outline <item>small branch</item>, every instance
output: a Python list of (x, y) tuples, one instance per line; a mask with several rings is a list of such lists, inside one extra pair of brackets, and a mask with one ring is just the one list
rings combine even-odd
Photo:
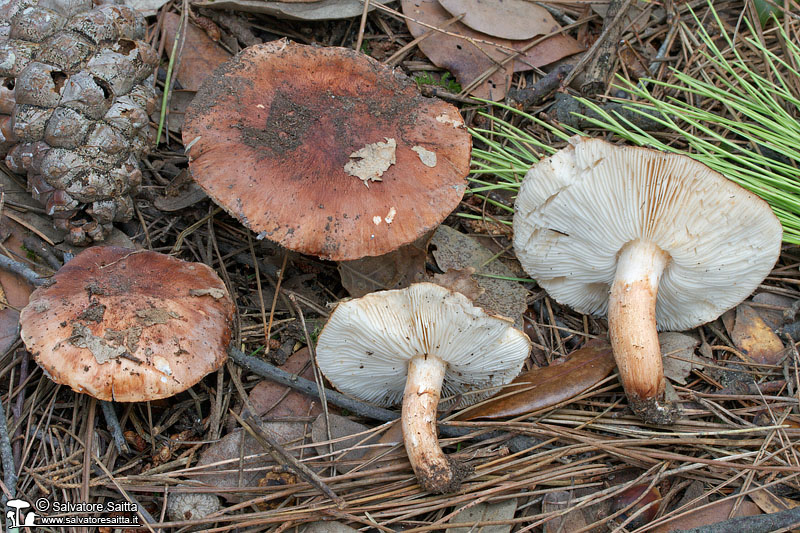
[(521, 89), (509, 88), (507, 99), (511, 100), (525, 107), (537, 105), (544, 101), (558, 89), (560, 88), (562, 82), (573, 69), (573, 65), (569, 64), (561, 64), (531, 86)]
[(276, 462), (295, 471), (299, 476), (316, 488), (330, 499), (335, 502), (338, 508), (342, 509), (346, 506), (346, 502), (342, 498), (335, 494), (331, 488), (314, 472), (295, 458), (292, 454), (283, 449), (268, 433), (261, 428), (259, 420), (251, 414), (247, 416), (246, 421), (232, 410), (230, 412), (242, 426), (247, 431), (266, 449)]
[[(232, 361), (253, 373), (276, 382), (313, 397), (320, 398), (320, 393), (315, 383), (299, 376), (291, 374), (255, 357), (250, 356), (231, 346), (228, 353)], [(330, 389), (324, 389), (325, 397), (328, 402), (340, 408), (345, 409), (361, 417), (368, 418), (385, 422), (400, 419), (400, 414), (390, 410), (373, 406), (346, 396)], [(438, 431), (440, 435), (448, 437), (460, 437), (476, 431), (472, 428), (450, 426), (439, 422)], [(540, 442), (528, 436), (515, 436), (523, 447), (532, 447)], [(477, 440), (492, 438), (507, 434), (504, 432), (493, 431), (476, 436)]]
[(19, 275), (34, 286), (41, 286), (48, 283), (49, 279), (40, 276), (26, 265), (20, 262), (14, 260), (4, 255), (0, 255), (0, 267)]
[(606, 15), (602, 34), (599, 39), (600, 43), (595, 50), (591, 60), (585, 70), (585, 81), (581, 87), (581, 94), (585, 96), (604, 93), (607, 85), (609, 76), (616, 60), (620, 37), (625, 27), (626, 15), (632, 0), (611, 0)]
[(121, 454), (125, 454), (129, 453), (129, 449), (125, 440), (123, 432), (112, 402), (106, 401), (100, 401), (101, 407), (108, 427), (113, 437), (117, 450)]
[(687, 530), (676, 530), (675, 533), (728, 533), (732, 532), (743, 533), (768, 533), (786, 528), (790, 528), (800, 523), (800, 506), (792, 509), (781, 511), (775, 513), (741, 517), (734, 518), (713, 524)]
[[(16, 487), (18, 478), (7, 426), (7, 420), (5, 414), (5, 410), (0, 403), (0, 460), (2, 464), (4, 475), (4, 483), (13, 499), (16, 495)], [(4, 494), (1, 501), (5, 503), (7, 499)]]
[[(245, 354), (232, 346), (229, 350), (230, 358), (239, 365), (256, 374), (319, 399), (320, 395), (317, 384), (299, 376), (288, 373), (262, 360)], [(362, 417), (383, 421), (398, 420), (399, 414), (393, 411), (369, 405), (325, 388), (325, 396), (328, 402), (341, 408), (346, 409)]]

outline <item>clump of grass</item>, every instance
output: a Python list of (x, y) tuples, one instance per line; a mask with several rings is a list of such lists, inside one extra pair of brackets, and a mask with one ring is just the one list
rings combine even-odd
[[(800, 74), (795, 66), (800, 64), (800, 47), (789, 38), (780, 24), (775, 24), (773, 31), (784, 53), (779, 55), (769, 49), (765, 43), (753, 36), (757, 35), (748, 19), (743, 21), (752, 36), (744, 38), (744, 43), (763, 58), (763, 73), (755, 70), (754, 62), (745, 59), (724, 27), (712, 5), (708, 7), (718, 27), (726, 49), (720, 49), (695, 14), (696, 34), (703, 48), (699, 52), (707, 63), (702, 79), (672, 68), (675, 84), (649, 79), (637, 85), (621, 78), (621, 88), (639, 100), (614, 99), (635, 113), (646, 114), (686, 143), (692, 152), (688, 154), (768, 201), (783, 225), (785, 242), (800, 244), (800, 135), (800, 100), (791, 89), (800, 86)], [(591, 123), (635, 144), (648, 146), (666, 151), (684, 153), (680, 149), (663, 141), (616, 113), (610, 113), (591, 101), (582, 101), (599, 114), (599, 118), (587, 118)], [(702, 102), (716, 101), (721, 104), (710, 111), (691, 104), (692, 99)], [(647, 85), (664, 88), (669, 95), (664, 99), (655, 98)]]
[[(660, 123), (670, 134), (670, 140), (683, 139), (688, 151), (667, 143), (622, 116), (586, 99), (580, 99), (601, 118), (584, 117), (593, 124), (635, 144), (688, 155), (712, 168), (766, 200), (784, 225), (784, 242), (800, 244), (800, 100), (791, 90), (800, 86), (800, 72), (792, 65), (800, 65), (800, 47), (791, 40), (779, 24), (773, 30), (785, 54), (782, 58), (755, 37), (746, 37), (746, 43), (764, 58), (767, 73), (760, 73), (742, 56), (711, 5), (710, 12), (719, 28), (727, 49), (719, 48), (695, 15), (697, 36), (704, 49), (699, 52), (707, 63), (700, 79), (673, 68), (675, 83), (643, 78), (638, 85), (621, 78), (621, 88), (639, 100), (613, 99), (628, 109)], [(551, 135), (563, 140), (569, 138), (566, 133), (531, 115), (501, 104), (494, 104), (495, 111), (506, 110), (513, 118), (509, 121), (487, 113), (481, 113), (490, 123), (489, 129), (471, 129), (476, 146), (473, 155), (470, 192), (503, 211), (513, 214), (513, 209), (485, 196), (493, 190), (516, 190), (530, 166), (555, 150), (524, 129), (512, 124), (514, 116), (522, 117), (523, 121), (541, 127)], [(692, 100), (704, 102), (717, 101), (719, 113), (691, 105)], [(654, 96), (647, 86), (661, 87), (670, 94), (662, 100)], [(749, 21), (744, 22), (751, 35), (756, 35)], [(480, 216), (463, 214), (472, 219)]]
[[(488, 105), (492, 106), (496, 112), (506, 112), (512, 116), (510, 122), (493, 114), (481, 112), (477, 114), (489, 120), (490, 128), (470, 128), (470, 133), (475, 141), (472, 153), (469, 193), (512, 215), (514, 209), (487, 196), (492, 191), (505, 190), (515, 194), (528, 169), (542, 157), (554, 153), (556, 149), (546, 144), (534, 135), (512, 123), (514, 117), (519, 117), (523, 121), (543, 127), (562, 140), (569, 139), (568, 135), (534, 116), (504, 104), (481, 100)], [(460, 212), (461, 217), (480, 219), (480, 216)], [(510, 221), (500, 221), (510, 225)]]

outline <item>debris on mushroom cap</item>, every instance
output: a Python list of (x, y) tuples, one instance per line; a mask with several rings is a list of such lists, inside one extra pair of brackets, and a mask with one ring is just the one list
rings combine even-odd
[(250, 47), (216, 70), (202, 87), (186, 115), (183, 134), (194, 179), (218, 203), (250, 229), (293, 250), (339, 261), (384, 254), (412, 241), (440, 223), (456, 207), (465, 190), (472, 141), (456, 108), (439, 100), (422, 97), (412, 80), (364, 55), (345, 48), (303, 46), (283, 40)]
[(525, 270), (558, 301), (586, 314), (607, 313), (609, 292), (615, 276), (618, 255), (625, 245), (636, 240), (651, 241), (669, 256), (658, 287), (656, 317), (659, 329), (682, 331), (710, 321), (748, 296), (769, 273), (780, 253), (782, 229), (778, 220), (764, 201), (704, 165), (688, 157), (637, 147), (619, 147), (598, 139), (573, 136), (568, 147), (536, 164), (527, 174), (515, 204), (514, 239), (515, 252)]
[(416, 283), (405, 289), (376, 292), (338, 304), (319, 337), (317, 348), (317, 362), (321, 370), (334, 386), (343, 392), (379, 405), (392, 405), (401, 400), (405, 384), (408, 361), (418, 355), (435, 355), (447, 362), (442, 396), (462, 394), (460, 405), (465, 407), (480, 400), (497, 391), (470, 392), (506, 384), (517, 375), (529, 353), (531, 344), (526, 335), (513, 327), (512, 321), (503, 317), (489, 315), (463, 295), (432, 283)]
[(21, 338), (38, 363), (53, 381), (103, 400), (142, 401), (168, 397), (185, 390), (224, 363), (232, 333), (233, 303), (223, 283), (212, 269), (200, 263), (191, 263), (151, 251), (138, 251), (110, 246), (89, 248), (72, 259), (53, 276), (51, 284), (36, 289), (21, 314)]

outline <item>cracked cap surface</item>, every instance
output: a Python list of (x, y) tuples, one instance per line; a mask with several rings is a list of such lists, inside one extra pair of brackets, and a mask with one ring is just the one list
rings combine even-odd
[(27, 348), (52, 380), (99, 399), (128, 402), (152, 400), (172, 396), (188, 388), (224, 363), (232, 332), (233, 303), (224, 284), (212, 269), (204, 264), (187, 262), (159, 253), (106, 246), (89, 248), (72, 259), (53, 276), (51, 284), (36, 289), (21, 314), (21, 336)]

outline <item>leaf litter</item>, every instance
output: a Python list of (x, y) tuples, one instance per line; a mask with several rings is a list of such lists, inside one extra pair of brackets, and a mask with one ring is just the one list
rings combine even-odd
[[(5, 407), (21, 474), (17, 489), (20, 496), (33, 499), (45, 494), (67, 494), (74, 500), (121, 496), (120, 489), (152, 517), (160, 518), (166, 490), (210, 491), (223, 497), (224, 515), (174, 527), (282, 529), (318, 522), (384, 530), (429, 530), (476, 509), (469, 527), (478, 524), (551, 531), (560, 519), (581, 515), (581, 525), (597, 531), (630, 529), (622, 514), (609, 521), (610, 503), (631, 487), (654, 486), (664, 496), (658, 516), (641, 531), (668, 531), (728, 520), (732, 512), (747, 516), (797, 505), (797, 461), (790, 446), (800, 435), (797, 412), (796, 351), (781, 329), (797, 318), (784, 315), (800, 297), (797, 289), (799, 254), (790, 246), (762, 289), (784, 300), (754, 298), (748, 304), (782, 343), (782, 354), (762, 325), (731, 314), (729, 331), (721, 320), (683, 334), (700, 341), (700, 346), (665, 349), (665, 361), (683, 361), (670, 377), (686, 415), (673, 427), (647, 427), (629, 415), (621, 388), (612, 376), (601, 379), (591, 390), (531, 415), (441, 423), (440, 436), (450, 451), (477, 468), (457, 495), (433, 496), (418, 491), (397, 434), (399, 424), (359, 417), (329, 406), (330, 412), (366, 427), (363, 459), (318, 457), (310, 425), (323, 415), (320, 402), (303, 395), (293, 404), (292, 393), (232, 364), (174, 400), (115, 406), (133, 453), (118, 455), (104, 426), (87, 416), (90, 400), (50, 384), (16, 349), (6, 353)], [(332, 303), (359, 291), (377, 290), (431, 278), (476, 297), (491, 291), (480, 282), (491, 276), (520, 278), (513, 266), (502, 274), (485, 272), (486, 265), (505, 264), (511, 218), (504, 199), (513, 198), (513, 189), (501, 198), (485, 190), (486, 204), (466, 201), (446, 225), (477, 233), (480, 226), (498, 228), (480, 237), (462, 235), (485, 248), (477, 262), (437, 257), (424, 242), (405, 262), (402, 255), (367, 268), (369, 282), (356, 289), (353, 280), (365, 278), (344, 266), (283, 252), (254, 239), (251, 250), (246, 231), (202, 197), (176, 202), (172, 211), (153, 208), (153, 199), (164, 192), (186, 160), (177, 136), (160, 145), (143, 167), (146, 183), (136, 205), (141, 219), (116, 229), (128, 245), (158, 248), (212, 265), (228, 279), (240, 309), (236, 345), (269, 357), (290, 353), (316, 338)], [(278, 34), (323, 45), (356, 47), (379, 54), (405, 73), (442, 73), (416, 44), (401, 50), (430, 27), (410, 36), (403, 21), (381, 8), (371, 11), (359, 32), (360, 1), (351, 20), (335, 23), (289, 22), (258, 13), (238, 16), (265, 41)], [(666, 82), (674, 81), (669, 66), (685, 71), (703, 69), (685, 62), (701, 53), (693, 36), (697, 23), (682, 3), (661, 14), (658, 6), (637, 5), (631, 23), (641, 30), (623, 33), (620, 74), (638, 77), (644, 69)], [(536, 308), (529, 331), (543, 365), (585, 345), (589, 338), (606, 336), (605, 321), (565, 309), (530, 282), (505, 287), (514, 303), (508, 314)], [(227, 412), (243, 412), (245, 399), (257, 407), (265, 424), (288, 424), (277, 431), (282, 445), (315, 470), (348, 504), (341, 512), (307, 482), (281, 479), (287, 474), (258, 443), (250, 443)], [(20, 186), (15, 192), (5, 187), (7, 209), (53, 252), (56, 264), (69, 258), (70, 248), (49, 246), (62, 239)], [(567, 34), (585, 49), (601, 35), (603, 20), (584, 6), (548, 4)], [(492, 133), (486, 139), (520, 149), (535, 147), (525, 134), (550, 147), (559, 147), (559, 137), (531, 119), (514, 119), (520, 137), (511, 142)], [(10, 254), (46, 275), (53, 270), (44, 256), (4, 242)], [(468, 127), (486, 127), (481, 112), (508, 118), (503, 111), (470, 103), (462, 107)], [(493, 47), (503, 53), (458, 78), (464, 88), (507, 58), (507, 49)], [(541, 73), (513, 74), (509, 71), (491, 80), (523, 87), (535, 84)], [(742, 12), (737, 4), (718, 4), (723, 23), (734, 28)], [(479, 509), (513, 501), (517, 510), (494, 519)], [(221, 43), (243, 44), (245, 38), (223, 24)], [(747, 46), (748, 30), (741, 25), (736, 43), (745, 55), (758, 59)], [(224, 0), (235, 9), (259, 10), (254, 2)], [(454, 33), (447, 11), (433, 25)], [(693, 4), (703, 23), (713, 25), (705, 6)], [(443, 51), (455, 54), (467, 40), (458, 37)], [(756, 364), (755, 355), (766, 345), (770, 364)], [(485, 33), (471, 39), (480, 47), (497, 40)], [(545, 121), (554, 109), (525, 109)], [(499, 177), (475, 174), (495, 186), (503, 184)], [(729, 388), (726, 379), (736, 376), (743, 388)], [(796, 32), (798, 22), (791, 17), (781, 20)], [(776, 51), (775, 31), (763, 35)], [(472, 254), (464, 244), (451, 255)], [(508, 172), (522, 178), (525, 164)], [(10, 304), (11, 290), (0, 280)], [(354, 468), (343, 475), (337, 464)], [(437, 37), (435, 29), (419, 45)], [(447, 428), (465, 432), (451, 437)], [(273, 395), (259, 400), (265, 388)], [(285, 416), (276, 410), (286, 402)], [(97, 443), (88, 452), (83, 443)], [(729, 335), (737, 327), (745, 334)]]

